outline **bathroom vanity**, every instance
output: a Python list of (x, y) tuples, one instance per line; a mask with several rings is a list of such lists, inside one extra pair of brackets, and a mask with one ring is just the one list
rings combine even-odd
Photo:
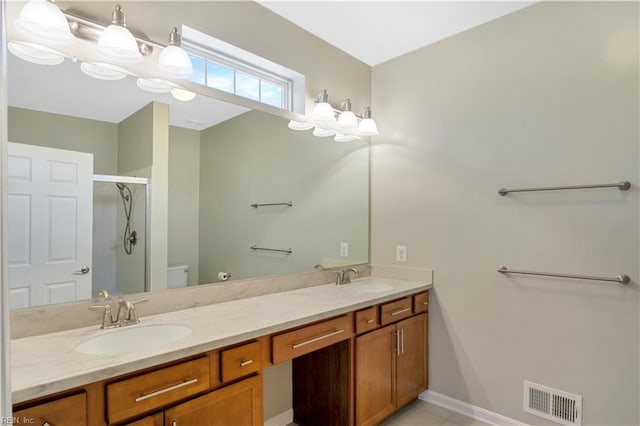
[[(65, 425), (113, 425), (129, 424), (138, 426), (225, 425), (263, 425), (263, 370), (292, 359), (294, 421), (301, 425), (363, 425), (376, 424), (413, 400), (427, 388), (428, 290), (432, 285), (426, 283), (377, 278), (365, 278), (353, 284), (317, 286), (146, 317), (138, 327), (166, 324), (188, 324), (193, 333), (186, 337), (158, 348), (121, 348), (114, 354), (83, 354), (74, 350), (79, 344), (103, 333), (119, 332), (86, 328), (14, 340), (12, 344), (14, 415), (17, 419), (34, 419), (34, 424)], [(37, 354), (36, 348), (51, 348)]]

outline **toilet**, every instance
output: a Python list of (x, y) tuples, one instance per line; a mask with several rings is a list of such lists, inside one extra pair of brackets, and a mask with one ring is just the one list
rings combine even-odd
[(187, 286), (188, 281), (188, 277), (189, 265), (175, 265), (168, 267), (167, 278), (167, 288), (182, 288)]

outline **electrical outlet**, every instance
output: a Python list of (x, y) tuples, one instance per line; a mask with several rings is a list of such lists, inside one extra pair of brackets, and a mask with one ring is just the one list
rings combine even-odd
[(346, 242), (341, 242), (340, 245), (340, 256), (344, 257), (348, 257), (349, 255), (349, 244)]
[(405, 262), (406, 262), (407, 258), (407, 246), (405, 245), (397, 245), (396, 248), (396, 261)]

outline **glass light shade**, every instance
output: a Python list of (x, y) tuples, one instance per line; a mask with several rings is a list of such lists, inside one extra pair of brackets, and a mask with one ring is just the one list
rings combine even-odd
[(128, 29), (122, 25), (112, 24), (103, 30), (98, 41), (98, 51), (103, 55), (112, 60), (127, 63), (140, 63), (144, 58), (140, 52), (136, 41)]
[(176, 88), (172, 88), (171, 91), (172, 96), (178, 100), (186, 102), (194, 99), (196, 95), (195, 93), (184, 89)]
[(334, 141), (339, 142), (350, 142), (356, 139), (356, 137), (352, 135), (337, 133), (334, 139)]
[(168, 93), (172, 91), (173, 86), (169, 83), (163, 80), (157, 79), (153, 79), (137, 78), (136, 84), (139, 88), (152, 93)]
[(74, 44), (75, 38), (72, 34), (68, 23), (65, 17), (58, 7), (52, 3), (45, 0), (30, 0), (22, 9), (14, 24), (17, 29), (23, 33), (28, 35), (37, 41), (58, 44)]
[(193, 67), (190, 59), (186, 51), (181, 47), (173, 45), (169, 45), (163, 49), (158, 59), (158, 68), (162, 71), (173, 76), (180, 78), (186, 78), (191, 77), (194, 73)]
[(363, 136), (373, 136), (380, 135), (376, 124), (374, 120), (370, 118), (365, 118), (361, 120), (361, 121), (358, 127), (358, 133)]
[(288, 128), (294, 130), (298, 131), (302, 131), (309, 130), (314, 127), (312, 123), (307, 122), (303, 122), (292, 120), (288, 123)]
[(60, 53), (50, 48), (33, 43), (25, 42), (8, 42), (8, 49), (11, 53), (24, 60), (41, 65), (58, 65), (64, 61), (64, 56)]
[(317, 102), (312, 112), (311, 116), (312, 120), (322, 123), (334, 123), (335, 119), (334, 112), (332, 107), (329, 103), (325, 102)]
[(358, 121), (356, 115), (351, 111), (343, 111), (339, 116), (337, 122), (337, 126), (339, 130), (348, 131), (355, 131), (358, 127)]
[(332, 136), (336, 134), (335, 130), (329, 129), (325, 129), (317, 127), (316, 126), (313, 132), (313, 135), (319, 137), (327, 137)]
[(100, 63), (93, 63), (83, 62), (80, 66), (81, 69), (85, 74), (97, 79), (111, 81), (120, 80), (125, 78), (128, 74), (124, 70), (118, 67), (114, 66), (110, 64)]

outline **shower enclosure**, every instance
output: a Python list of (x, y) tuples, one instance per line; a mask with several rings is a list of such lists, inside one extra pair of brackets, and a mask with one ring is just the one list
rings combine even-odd
[(135, 177), (119, 176), (93, 175), (93, 254), (92, 285), (94, 298), (102, 290), (106, 290), (111, 295), (136, 293), (148, 291), (148, 278), (147, 245), (149, 204), (148, 179)]

